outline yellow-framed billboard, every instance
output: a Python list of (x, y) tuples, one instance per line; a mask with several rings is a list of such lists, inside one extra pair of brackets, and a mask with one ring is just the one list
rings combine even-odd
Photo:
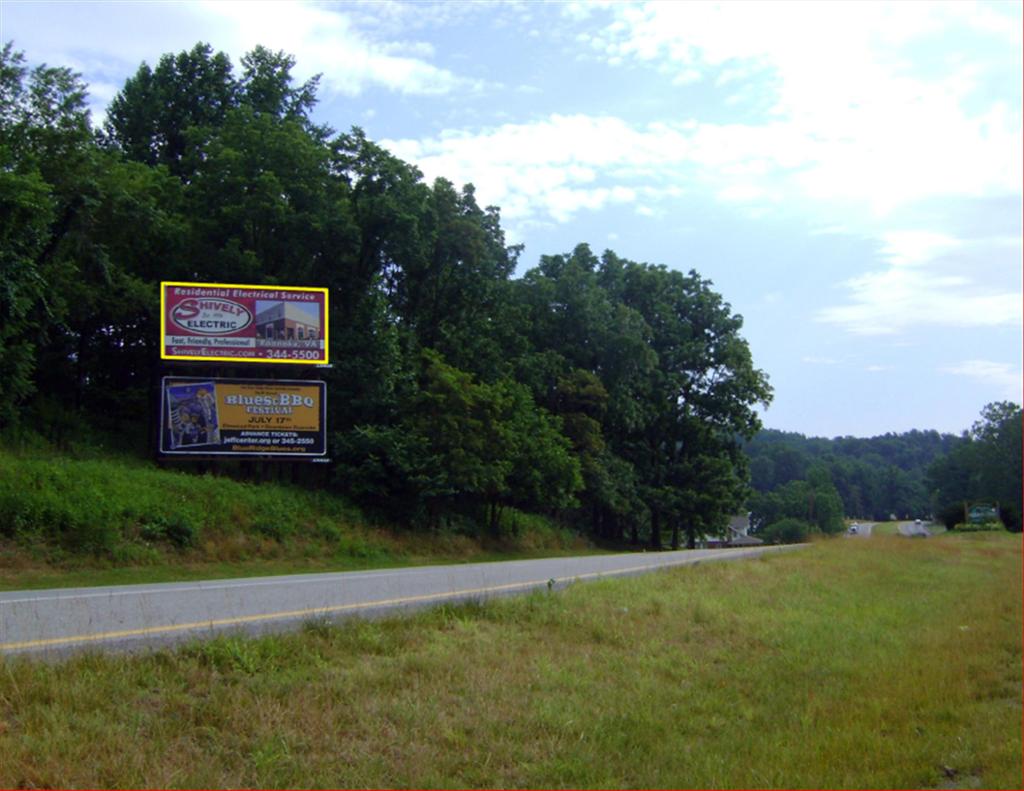
[(160, 287), (160, 330), (161, 358), (166, 360), (306, 364), (329, 364), (328, 340), (329, 332), (328, 288), (178, 282), (164, 281)]

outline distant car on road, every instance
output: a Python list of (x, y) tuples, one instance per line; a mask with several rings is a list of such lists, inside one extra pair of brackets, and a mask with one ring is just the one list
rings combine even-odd
[(855, 535), (859, 533), (859, 525), (856, 523), (850, 525), (848, 529), (848, 534)]
[(920, 519), (915, 519), (915, 525), (922, 525), (922, 520)]

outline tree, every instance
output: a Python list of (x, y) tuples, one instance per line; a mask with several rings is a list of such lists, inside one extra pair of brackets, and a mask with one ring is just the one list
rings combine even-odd
[(49, 237), (52, 209), (49, 188), (36, 171), (22, 174), (0, 168), (0, 426), (13, 421), (17, 414), (17, 406), (34, 391), (33, 377), (37, 344), (46, 326), (44, 299), (45, 285), (36, 263)]
[(214, 54), (211, 45), (199, 42), (188, 52), (162, 55), (155, 69), (144, 63), (112, 100), (104, 127), (104, 141), (129, 159), (149, 165), (165, 165), (175, 175), (187, 181), (197, 161), (195, 151), (201, 150), (211, 132), (223, 123), (229, 111), (239, 104), (239, 86), (233, 76), (230, 58), (222, 52)]
[(533, 510), (555, 510), (576, 504), (573, 495), (583, 486), (578, 463), (569, 452), (569, 441), (559, 432), (560, 421), (535, 405), (527, 388), (506, 378), (491, 384), (478, 382), (468, 373), (449, 365), (436, 351), (425, 349), (419, 354), (416, 386), (409, 389), (399, 410), (400, 424), (393, 429), (360, 426), (354, 433), (356, 450), (371, 451), (373, 471), (361, 470), (355, 474), (361, 491), (379, 494), (388, 489), (384, 476), (398, 476), (398, 488), (410, 502), (405, 503), (426, 526), (438, 527), (448, 515), (479, 518), (494, 533), (498, 532), (502, 507), (517, 506)]
[(321, 75), (316, 75), (299, 86), (294, 86), (291, 72), (296, 62), (294, 57), (281, 51), (273, 52), (258, 44), (254, 49), (242, 57), (242, 77), (238, 84), (238, 103), (250, 107), (255, 114), (285, 120), (298, 122), (320, 142), (325, 141), (332, 131), (328, 127), (313, 125), (310, 115), (318, 100), (316, 95)]
[(751, 461), (753, 487), (760, 492), (772, 491), (790, 481), (805, 479), (813, 467), (824, 466), (845, 506), (847, 516), (887, 520), (890, 514), (924, 516), (932, 510), (925, 473), (930, 463), (957, 446), (960, 440), (952, 435), (942, 435), (934, 431), (917, 431), (866, 438), (838, 437), (833, 439), (809, 438), (797, 433), (763, 430), (743, 448)]
[(83, 162), (88, 158), (90, 145), (88, 112), (85, 108), (85, 89), (78, 76), (68, 69), (40, 66), (29, 72), (23, 55), (8, 42), (0, 52), (0, 204), (0, 334), (0, 425), (16, 418), (16, 406), (37, 388), (34, 380), (38, 365), (38, 351), (53, 328), (61, 321), (66, 304), (59, 292), (60, 281), (51, 275), (60, 264), (59, 247), (66, 237), (72, 234), (80, 199), (76, 187)]
[[(657, 366), (645, 380), (643, 427), (629, 436), (625, 444), (651, 494), (651, 545), (659, 548), (663, 518), (672, 524), (673, 543), (677, 543), (679, 526), (682, 522), (691, 544), (699, 533), (723, 531), (729, 515), (742, 504), (748, 472), (740, 450), (739, 438), (750, 439), (761, 426), (753, 405), (771, 401), (771, 389), (764, 373), (754, 368), (748, 346), (739, 334), (743, 318), (732, 314), (729, 305), (695, 271), (685, 274), (663, 267), (626, 263), (620, 277), (622, 299), (627, 306), (637, 311), (651, 330), (651, 347), (657, 357)], [(719, 485), (713, 496), (701, 495), (700, 490), (711, 479)]]
[(834, 534), (843, 531), (843, 504), (833, 484), (823, 476), (816, 475), (812, 481), (797, 480), (791, 481), (772, 492), (754, 494), (749, 501), (751, 509), (751, 521), (755, 531), (759, 534), (768, 527), (784, 519), (800, 520), (821, 533)]
[(929, 483), (935, 493), (933, 498), (938, 511), (947, 513), (947, 521), (951, 524), (962, 520), (962, 504), (966, 501), (982, 500), (998, 502), (1004, 524), (1012, 530), (1020, 530), (1022, 509), (1022, 460), (1021, 439), (1022, 411), (1019, 405), (1009, 402), (995, 402), (985, 406), (964, 442), (945, 457), (934, 462), (928, 470)]

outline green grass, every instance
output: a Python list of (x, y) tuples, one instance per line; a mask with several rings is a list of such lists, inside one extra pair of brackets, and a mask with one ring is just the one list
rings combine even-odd
[(94, 449), (73, 456), (36, 448), (22, 453), (0, 447), (0, 590), (72, 586), (122, 584), (372, 568), (522, 558), (597, 551), (578, 536), (541, 516), (505, 511), (505, 535), (499, 541), (455, 531), (426, 533), (373, 523), (360, 510), (328, 491), (271, 483), (251, 483), (220, 476), (165, 469), (131, 456), (116, 456)]
[(1007, 534), (977, 534), (916, 541), (879, 537), (866, 541), (822, 541), (805, 550), (755, 560), (676, 569), (640, 577), (575, 585), (564, 591), (460, 607), (443, 607), (409, 618), (328, 626), (312, 622), (302, 633), (258, 639), (226, 638), (141, 657), (82, 656), (59, 664), (0, 659), (0, 787), (692, 787), (1021, 788), (1021, 538)]
[(873, 523), (872, 534), (874, 536), (897, 536), (899, 521), (887, 521), (885, 522), (877, 522)]

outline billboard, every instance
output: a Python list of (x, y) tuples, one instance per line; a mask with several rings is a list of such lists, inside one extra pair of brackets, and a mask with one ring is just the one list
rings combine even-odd
[(163, 377), (161, 390), (160, 453), (170, 455), (286, 456), (295, 459), (322, 457), (326, 455), (325, 428), (326, 384), (319, 381), (234, 379), (184, 377)]
[(161, 282), (161, 359), (172, 360), (238, 362), (325, 364), (328, 360), (328, 289), (313, 288), (169, 282)]

